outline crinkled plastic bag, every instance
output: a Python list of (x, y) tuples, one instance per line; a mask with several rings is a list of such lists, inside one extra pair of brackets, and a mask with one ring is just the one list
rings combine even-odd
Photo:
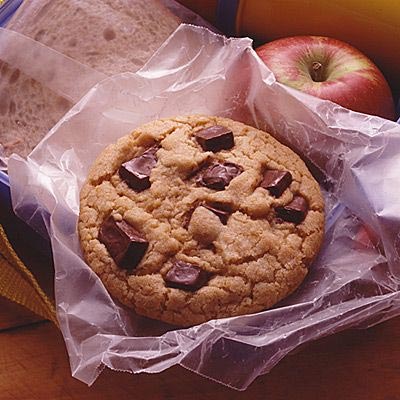
[[(135, 372), (159, 372), (177, 364), (236, 389), (244, 389), (258, 376), (266, 373), (292, 350), (302, 344), (350, 327), (367, 327), (400, 314), (399, 268), (400, 218), (398, 164), (400, 160), (400, 127), (393, 122), (343, 109), (337, 105), (311, 97), (276, 83), (272, 74), (256, 55), (249, 39), (227, 39), (202, 28), (182, 24), (141, 70), (108, 78), (95, 86), (52, 130), (26, 160), (14, 155), (8, 163), (15, 211), (34, 226), (45, 223), (51, 238), (55, 267), (55, 289), (58, 316), (69, 354), (73, 376), (91, 385), (105, 366), (115, 370)], [(323, 247), (303, 284), (295, 293), (272, 309), (251, 315), (215, 320), (186, 329), (179, 329), (138, 316), (116, 303), (107, 292), (99, 279), (83, 261), (76, 228), (79, 209), (79, 192), (92, 162), (105, 147), (141, 124), (157, 118), (196, 113), (221, 115), (239, 120), (271, 132), (312, 162), (320, 177), (326, 201), (326, 236)], [(362, 240), (363, 225), (374, 232), (379, 240)]]

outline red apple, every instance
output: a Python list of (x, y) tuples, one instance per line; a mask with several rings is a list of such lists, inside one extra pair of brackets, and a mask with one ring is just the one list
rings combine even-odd
[(274, 74), (277, 81), (314, 96), (332, 101), (348, 109), (368, 114), (377, 115), (391, 120), (395, 119), (395, 109), (391, 91), (387, 82), (382, 74), (372, 61), (359, 51), (345, 42), (330, 38), (315, 36), (296, 36), (273, 41), (258, 47), (256, 51), (260, 57)]

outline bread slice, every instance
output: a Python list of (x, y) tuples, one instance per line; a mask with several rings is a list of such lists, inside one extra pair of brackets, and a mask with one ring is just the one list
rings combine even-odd
[(72, 103), (60, 96), (22, 72), (18, 69), (10, 67), (10, 65), (4, 62), (0, 62), (0, 143), (2, 143), (4, 155), (7, 156), (16, 153), (22, 156), (27, 156), (45, 135), (52, 126), (72, 107)]
[[(179, 25), (180, 21), (157, 0), (38, 0), (32, 1), (26, 0), (8, 24), (6, 28), (19, 32), (56, 50), (100, 72), (110, 75), (129, 71), (134, 72), (142, 66), (165, 40)], [(3, 62), (0, 66), (0, 140), (7, 156), (14, 152), (25, 157), (69, 108), (73, 105), (47, 88), (44, 82), (37, 82), (29, 77), (29, 70), (23, 71), (17, 70)]]

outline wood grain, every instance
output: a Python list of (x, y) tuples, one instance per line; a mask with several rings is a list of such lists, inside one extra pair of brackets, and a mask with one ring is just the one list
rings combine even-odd
[(244, 392), (237, 392), (188, 371), (180, 367), (174, 367), (160, 374), (150, 375), (145, 374), (133, 375), (105, 370), (91, 388), (71, 377), (67, 357), (62, 338), (58, 330), (49, 323), (40, 323), (0, 333), (0, 399), (5, 400), (80, 399), (89, 400), (93, 399), (178, 400), (192, 399), (207, 400), (267, 399), (326, 400), (340, 399), (363, 400), (400, 400), (400, 317), (367, 330), (356, 330), (344, 332), (318, 341), (303, 348), (297, 353), (287, 357), (267, 375), (260, 377)]
[(23, 307), (4, 298), (0, 297), (0, 331), (2, 330), (24, 325), (41, 320), (43, 319)]

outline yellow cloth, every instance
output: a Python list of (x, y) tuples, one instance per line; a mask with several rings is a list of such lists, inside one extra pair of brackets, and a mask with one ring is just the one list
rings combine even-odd
[(13, 249), (1, 225), (0, 226), (0, 295), (27, 308), (31, 311), (46, 319), (50, 320), (58, 325), (54, 304), (45, 294), (32, 274), (19, 258)]

